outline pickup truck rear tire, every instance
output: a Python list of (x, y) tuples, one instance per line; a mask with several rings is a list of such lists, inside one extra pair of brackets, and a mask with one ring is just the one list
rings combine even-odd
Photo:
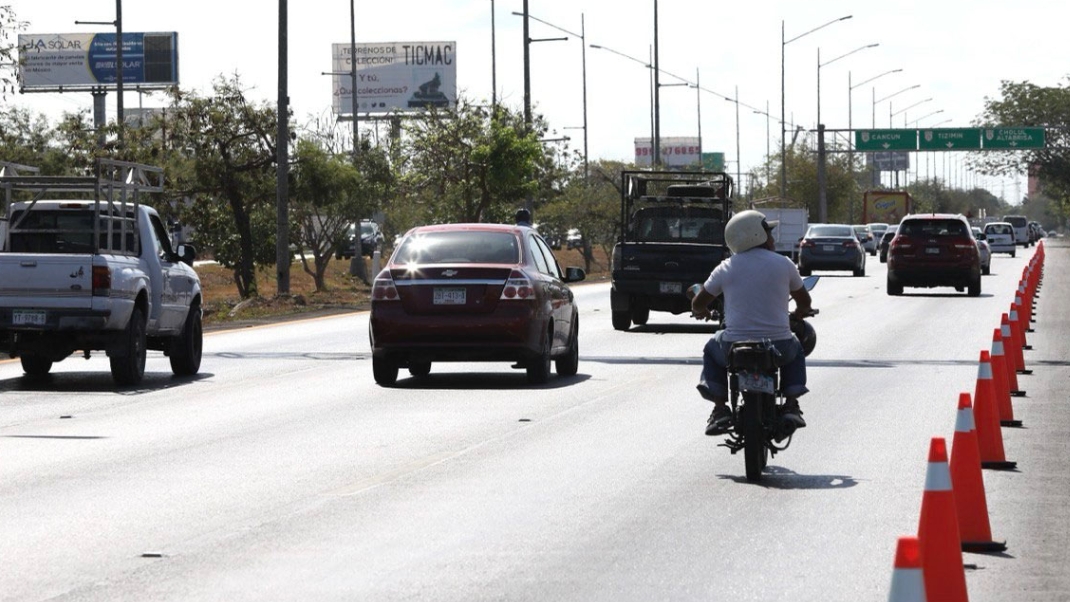
[(21, 365), (24, 371), (28, 376), (37, 377), (48, 375), (53, 364), (52, 360), (37, 355), (29, 354), (24, 354), (20, 356)]
[(646, 325), (649, 319), (650, 311), (649, 307), (634, 307), (631, 312), (631, 321), (637, 325), (641, 326)]
[(618, 311), (614, 310), (612, 313), (612, 324), (615, 330), (626, 331), (630, 328), (631, 322), (631, 318), (630, 311), (626, 310)]
[(117, 354), (109, 357), (112, 375), (115, 383), (122, 386), (140, 383), (144, 375), (147, 349), (146, 342), (146, 322), (144, 314), (139, 307), (135, 307), (132, 312), (124, 336), (122, 355)]
[(169, 355), (171, 367), (174, 374), (178, 376), (188, 376), (196, 374), (199, 370), (202, 355), (203, 332), (201, 311), (199, 306), (191, 306), (184, 325), (181, 334), (173, 340)]

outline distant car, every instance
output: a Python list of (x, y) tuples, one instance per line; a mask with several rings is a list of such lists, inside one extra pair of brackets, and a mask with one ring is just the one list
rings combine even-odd
[(887, 277), (887, 293), (894, 296), (903, 294), (904, 287), (935, 287), (952, 286), (958, 291), (966, 290), (969, 296), (976, 297), (981, 294), (981, 272), (980, 253), (968, 222), (962, 215), (934, 213), (907, 215), (900, 224), (898, 230), (889, 247)]
[(377, 222), (370, 220), (363, 220), (358, 224), (350, 224), (342, 241), (335, 250), (336, 259), (350, 259), (357, 254), (358, 246), (361, 255), (372, 257), (376, 249), (381, 247), (384, 237)]
[(875, 238), (878, 242), (883, 235), (883, 234), (890, 226), (888, 223), (874, 222), (867, 225)]
[(1014, 228), (1010, 223), (1004, 222), (988, 222), (983, 229), (983, 233), (992, 253), (1008, 253), (1011, 257), (1015, 257), (1016, 253), (1016, 247), (1014, 235)]
[(566, 238), (566, 245), (567, 249), (572, 249), (581, 248), (583, 245), (583, 238), (579, 229), (573, 228), (567, 231)]
[(865, 276), (865, 252), (851, 225), (841, 224), (816, 224), (809, 227), (800, 244), (798, 267), (801, 275), (808, 276), (814, 270), (851, 270), (854, 276)]
[(874, 234), (868, 225), (854, 225), (853, 228), (864, 250), (871, 255), (876, 255), (877, 251), (878, 237), (874, 235)]
[(369, 331), (374, 379), (381, 386), (393, 385), (402, 366), (414, 377), (428, 376), (433, 362), (511, 362), (526, 369), (528, 382), (536, 385), (548, 380), (553, 361), (559, 376), (575, 376), (578, 364), (578, 309), (567, 283), (585, 280), (584, 270), (571, 266), (562, 272), (547, 242), (532, 227), (500, 224), (446, 224), (420, 227), (408, 231), (382, 271), (376, 277), (372, 287)]
[(978, 248), (981, 271), (982, 275), (990, 275), (991, 261), (991, 251), (984, 234), (979, 227), (972, 227), (972, 231)]
[(1034, 244), (1039, 241), (1042, 237), (1041, 232), (1042, 230), (1040, 226), (1039, 222), (1033, 221), (1028, 222), (1028, 228), (1031, 242)]
[(891, 240), (893, 239), (898, 228), (898, 225), (890, 225), (884, 232), (879, 243), (879, 261), (884, 264), (887, 260), (888, 251)]

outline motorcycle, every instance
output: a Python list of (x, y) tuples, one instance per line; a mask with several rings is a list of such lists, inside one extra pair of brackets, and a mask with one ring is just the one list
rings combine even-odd
[[(747, 481), (758, 481), (770, 458), (789, 447), (795, 430), (794, 424), (780, 419), (785, 398), (779, 388), (779, 354), (770, 341), (752, 340), (733, 343), (728, 354), (729, 398), (732, 415), (732, 424), (725, 441), (718, 445), (728, 448), (733, 455), (743, 450)], [(792, 315), (790, 328), (803, 345), (804, 354), (808, 357), (816, 344), (816, 333), (806, 320), (798, 319)], [(818, 276), (804, 277), (804, 287), (809, 291), (817, 284)], [(809, 316), (817, 315), (818, 310), (811, 310)]]

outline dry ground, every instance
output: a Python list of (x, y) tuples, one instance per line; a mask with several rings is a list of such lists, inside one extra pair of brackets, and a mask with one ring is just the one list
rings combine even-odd
[[(294, 262), (290, 272), (290, 296), (278, 297), (275, 270), (271, 266), (258, 271), (257, 283), (260, 297), (241, 302), (231, 270), (215, 264), (197, 265), (196, 270), (200, 276), (204, 299), (204, 322), (206, 328), (241, 326), (308, 316), (368, 309), (370, 287), (349, 274), (350, 260), (332, 260), (328, 266), (326, 277), (327, 290), (316, 292), (313, 278), (304, 271), (300, 262)], [(600, 249), (595, 249), (595, 256), (598, 261), (587, 276), (590, 281), (609, 278), (608, 261)], [(578, 250), (555, 250), (560, 266), (584, 266), (583, 259)], [(371, 261), (365, 258), (367, 268), (370, 275)]]

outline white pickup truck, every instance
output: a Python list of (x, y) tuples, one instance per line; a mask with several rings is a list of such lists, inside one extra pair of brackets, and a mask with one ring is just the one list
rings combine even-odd
[[(0, 218), (0, 352), (20, 359), (25, 373), (33, 378), (46, 375), (54, 364), (81, 350), (88, 359), (91, 350), (104, 350), (109, 357), (112, 376), (117, 385), (134, 385), (143, 379), (147, 348), (165, 352), (176, 375), (193, 375), (199, 371), (202, 350), (201, 291), (199, 277), (191, 266), (196, 252), (189, 244), (173, 249), (159, 213), (137, 201), (140, 193), (162, 191), (162, 170), (137, 164), (100, 160), (96, 176), (83, 178), (0, 174), (6, 207)], [(93, 191), (95, 199), (39, 200), (45, 195), (88, 191)], [(32, 194), (31, 200), (12, 200), (16, 191)]]

